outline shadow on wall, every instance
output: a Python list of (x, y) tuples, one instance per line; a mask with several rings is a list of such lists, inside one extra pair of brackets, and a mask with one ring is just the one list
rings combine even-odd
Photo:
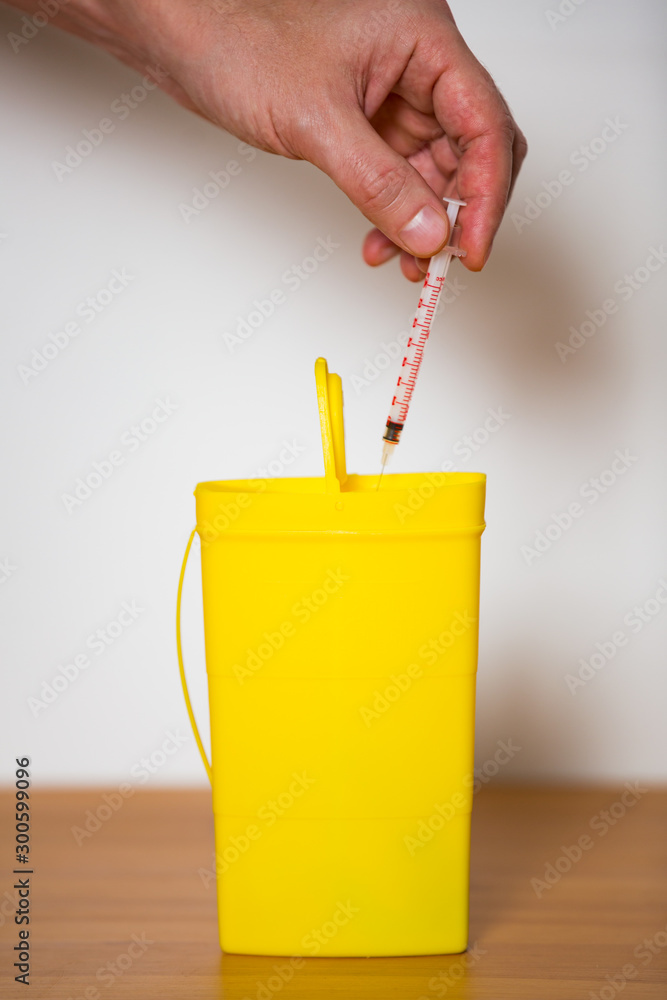
[[(609, 284), (601, 290), (587, 280), (586, 259), (567, 250), (566, 220), (559, 227), (552, 218), (537, 220), (534, 229), (517, 235), (508, 214), (503, 223), (489, 263), (482, 274), (469, 276), (467, 284), (474, 285), (474, 293), (466, 297), (465, 328), (452, 328), (440, 349), (452, 355), (460, 367), (469, 372), (490, 370), (499, 373), (521, 417), (537, 430), (544, 426), (553, 440), (555, 429), (565, 444), (573, 433), (586, 435), (588, 422), (604, 426), (614, 425), (630, 375), (617, 349), (597, 350), (609, 319), (600, 308), (602, 300), (615, 296), (612, 286), (618, 275), (610, 276)], [(623, 301), (616, 294), (615, 299), (622, 318)]]
[[(586, 774), (604, 769), (604, 754), (594, 722), (589, 713), (591, 703), (582, 696), (574, 698), (567, 688), (564, 677), (567, 671), (546, 673), (542, 668), (548, 637), (543, 644), (517, 641), (513, 650), (505, 648), (498, 653), (495, 673), (478, 692), (478, 726), (475, 767), (480, 793), (486, 788), (540, 776), (541, 781), (557, 780), (564, 772), (580, 775), (580, 780), (586, 780)], [(616, 724), (609, 718), (608, 726), (623, 725), (620, 719)]]
[[(445, 350), (460, 372), (479, 372), (483, 381), (499, 387), (492, 403), (506, 400), (514, 419), (510, 436), (499, 443), (490, 472), (487, 518), (490, 529), (483, 545), (487, 597), (496, 606), (493, 617), (497, 627), (504, 612), (505, 634), (500, 650), (483, 639), (480, 666), (486, 678), (478, 693), (477, 767), (492, 756), (497, 738), (513, 737), (523, 749), (508, 768), (500, 770), (498, 783), (565, 770), (573, 774), (605, 770), (590, 703), (570, 697), (562, 677), (577, 659), (563, 656), (563, 622), (579, 620), (583, 589), (599, 606), (609, 584), (609, 564), (597, 556), (598, 537), (595, 522), (583, 519), (576, 544), (559, 549), (557, 564), (541, 567), (542, 577), (530, 577), (538, 568), (525, 566), (519, 550), (553, 514), (579, 498), (579, 485), (608, 464), (616, 448), (627, 444), (626, 408), (634, 375), (630, 351), (630, 332), (622, 329), (625, 300), (613, 288), (620, 274), (609, 274), (609, 281), (587, 280), (587, 259), (595, 250), (595, 236), (578, 257), (567, 248), (566, 220), (554, 206), (528, 230), (518, 234), (507, 216), (486, 271), (468, 280), (475, 283), (475, 295), (466, 296), (465, 329), (453, 325)], [(622, 572), (634, 549), (622, 532), (613, 540), (618, 572)], [(613, 316), (614, 340), (604, 341), (612, 323), (600, 305), (612, 297), (619, 309)], [(574, 582), (572, 589), (557, 583), (565, 572)], [(554, 655), (562, 656), (562, 670), (554, 664)], [(544, 602), (552, 602), (553, 614), (546, 612)]]

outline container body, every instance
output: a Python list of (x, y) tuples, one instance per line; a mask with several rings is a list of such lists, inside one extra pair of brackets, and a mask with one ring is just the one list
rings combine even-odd
[(276, 493), (249, 482), (204, 484), (197, 488), (197, 521), (201, 539), (206, 652), (209, 689), (220, 938), (223, 951), (263, 955), (380, 956), (461, 952), (467, 945), (469, 848), (479, 604), (479, 558), (484, 506), (484, 476), (449, 473), (431, 483), (425, 476), (390, 476), (378, 500), (363, 477), (349, 477), (347, 493), (309, 493), (311, 480), (286, 480)]

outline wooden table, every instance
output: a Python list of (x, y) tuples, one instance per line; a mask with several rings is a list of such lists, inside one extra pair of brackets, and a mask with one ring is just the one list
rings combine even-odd
[[(14, 983), (11, 968), (18, 929), (13, 922), (11, 895), (13, 857), (12, 796), (0, 794), (2, 994), (7, 997), (102, 1000), (121, 998), (232, 998), (240, 1000), (324, 1000), (374, 998), (386, 1000), (552, 1000), (615, 1000), (667, 1000), (667, 928), (665, 863), (667, 820), (667, 791), (639, 789), (634, 795), (621, 787), (592, 790), (486, 787), (476, 797), (474, 806), (470, 949), (468, 955), (389, 959), (308, 959), (295, 971), (279, 959), (221, 955), (218, 947), (214, 886), (206, 887), (196, 870), (211, 867), (213, 846), (210, 794), (199, 791), (135, 791), (94, 833), (77, 845), (71, 827), (83, 827), (86, 812), (102, 805), (104, 791), (33, 791), (33, 864), (30, 936), (31, 988)], [(574, 847), (582, 836), (590, 838), (578, 859)]]

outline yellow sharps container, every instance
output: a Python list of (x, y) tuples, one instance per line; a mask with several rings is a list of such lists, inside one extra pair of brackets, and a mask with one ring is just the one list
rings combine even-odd
[[(200, 537), (212, 755), (210, 766), (202, 751), (213, 788), (220, 943), (225, 952), (283, 956), (399, 956), (462, 952), (467, 946), (470, 825), (478, 626), (480, 538), (484, 527), (485, 475), (474, 473), (386, 474), (377, 491), (378, 476), (347, 475), (345, 465), (341, 380), (318, 358), (316, 380), (324, 453), (325, 477), (200, 483), (196, 489), (197, 533)], [(184, 680), (178, 625), (179, 662)]]

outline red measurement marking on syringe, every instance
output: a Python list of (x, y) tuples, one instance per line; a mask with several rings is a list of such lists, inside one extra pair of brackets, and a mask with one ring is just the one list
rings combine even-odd
[[(431, 268), (425, 276), (412, 326), (413, 334), (409, 337), (401, 364), (401, 372), (392, 401), (389, 423), (393, 425), (389, 443), (397, 443), (399, 436), (408, 413), (409, 406), (421, 366), (425, 347), (436, 312), (440, 294), (446, 279), (447, 268), (451, 259), (451, 254), (448, 258), (438, 257), (431, 262)], [(453, 227), (456, 217), (456, 210), (449, 211), (458, 202), (451, 202), (447, 212)]]
[(401, 370), (407, 369), (410, 375), (406, 378), (399, 376), (397, 384), (397, 391), (392, 401), (392, 407), (399, 406), (399, 417), (402, 421), (406, 417), (422, 361), (426, 342), (429, 338), (432, 321), (435, 314), (438, 300), (444, 280), (441, 276), (430, 282), (430, 272), (426, 277), (418, 304), (418, 313), (413, 320), (413, 328), (420, 331), (417, 338), (410, 337), (401, 364)]

